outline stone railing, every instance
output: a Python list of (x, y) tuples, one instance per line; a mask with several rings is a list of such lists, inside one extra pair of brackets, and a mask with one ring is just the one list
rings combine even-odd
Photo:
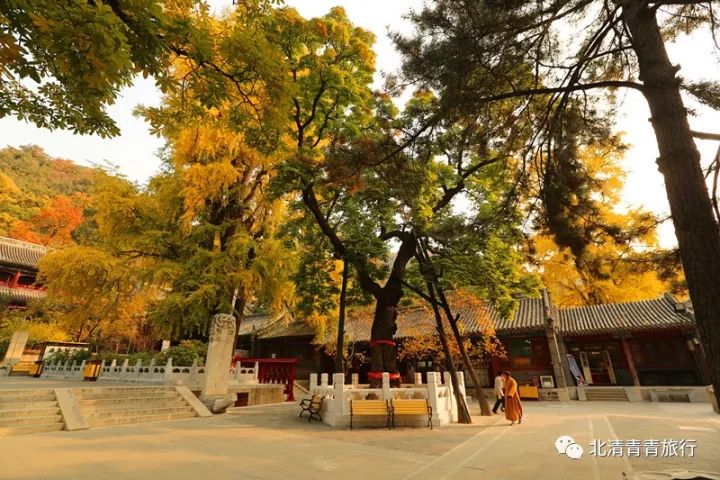
[[(131, 365), (127, 359), (120, 365), (114, 360), (109, 364), (101, 363), (98, 381), (128, 384), (169, 385), (185, 385), (192, 389), (199, 388), (204, 380), (205, 368), (200, 366), (195, 362), (190, 366), (177, 366), (172, 364), (172, 357), (164, 364), (155, 364), (154, 360), (144, 365), (141, 360)], [(46, 363), (40, 378), (54, 379), (83, 380), (86, 361), (80, 363), (74, 362), (57, 363)], [(242, 375), (238, 382), (251, 383), (247, 375)], [(235, 380), (235, 374), (229, 371), (230, 381)]]
[(78, 363), (74, 362), (70, 363), (69, 361), (62, 363), (58, 361), (53, 363), (45, 363), (41, 376), (41, 378), (56, 379), (83, 380), (83, 371), (85, 367), (85, 361)]
[[(414, 384), (406, 384), (400, 387), (390, 387), (389, 373), (383, 373), (381, 388), (371, 388), (367, 385), (360, 385), (356, 374), (352, 375), (351, 384), (345, 384), (345, 375), (336, 373), (332, 377), (333, 383), (329, 384), (329, 374), (310, 374), (309, 391), (311, 395), (319, 395), (323, 398), (322, 417), (324, 422), (330, 425), (344, 427), (349, 423), (350, 411), (350, 401), (355, 400), (377, 399), (382, 400), (405, 399), (426, 399), (432, 408), (433, 414), (433, 423), (437, 425), (444, 425), (457, 421), (457, 405), (449, 373), (427, 372), (427, 383), (423, 385), (421, 374), (416, 374)], [(465, 387), (463, 373), (458, 371), (459, 388), (465, 398)], [(423, 419), (409, 419), (409, 424), (423, 425)]]
[[(135, 364), (131, 364), (126, 359), (121, 365), (115, 360), (108, 364), (102, 361), (97, 382), (110, 382), (124, 384), (168, 385), (183, 385), (193, 390), (201, 388), (205, 379), (205, 367), (199, 366), (195, 362), (190, 366), (173, 365), (172, 357), (164, 364), (157, 364), (152, 359), (149, 364), (144, 364), (139, 359)], [(46, 363), (40, 378), (52, 379), (83, 380), (86, 362), (55, 362)], [(231, 368), (228, 372), (230, 386), (258, 384), (258, 367), (251, 367)]]
[(170, 357), (165, 364), (156, 365), (153, 359), (148, 365), (143, 365), (139, 359), (134, 365), (130, 365), (127, 359), (119, 366), (114, 359), (110, 365), (102, 364), (98, 381), (119, 383), (165, 385), (184, 385), (190, 388), (200, 388), (204, 379), (205, 371), (204, 367), (199, 367), (195, 361), (191, 366), (174, 366)]

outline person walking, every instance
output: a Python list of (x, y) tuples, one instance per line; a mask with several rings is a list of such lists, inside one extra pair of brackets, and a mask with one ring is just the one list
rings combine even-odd
[(523, 412), (519, 394), (517, 381), (513, 378), (511, 376), (509, 371), (504, 371), (502, 375), (504, 383), (505, 405), (505, 418), (511, 421), (511, 427), (517, 421), (518, 423), (522, 423)]
[(498, 372), (495, 378), (494, 383), (494, 393), (496, 397), (496, 401), (494, 406), (492, 410), (494, 414), (497, 414), (498, 407), (505, 411), (504, 382), (503, 377), (501, 372)]

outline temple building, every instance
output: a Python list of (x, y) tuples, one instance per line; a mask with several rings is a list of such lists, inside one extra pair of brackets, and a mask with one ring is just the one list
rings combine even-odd
[(26, 306), (31, 301), (43, 298), (45, 294), (44, 289), (36, 284), (39, 260), (49, 251), (46, 247), (39, 245), (0, 236), (0, 303), (19, 308)]
[[(700, 386), (709, 384), (708, 366), (700, 343), (691, 305), (679, 301), (669, 294), (654, 299), (622, 303), (566, 308), (557, 308), (544, 293), (542, 298), (522, 298), (512, 318), (502, 319), (492, 307), (484, 305), (453, 309), (459, 314), (465, 333), (473, 341), (479, 341), (485, 331), (494, 330), (506, 353), (479, 360), (474, 366), (481, 381), (486, 387), (498, 371), (509, 369), (520, 384), (551, 388), (585, 386), (619, 387), (624, 386)], [(294, 357), (300, 359), (297, 378), (305, 378), (311, 372), (332, 372), (333, 361), (321, 352), (314, 343), (315, 333), (306, 322), (257, 315), (246, 318), (240, 329), (241, 343), (257, 357)], [(396, 341), (401, 344), (403, 339), (435, 334), (435, 321), (431, 308), (406, 308), (398, 310)], [(346, 336), (358, 352), (367, 353), (371, 319), (366, 321), (348, 320)], [(400, 373), (404, 375), (443, 368), (440, 363), (428, 357), (427, 361), (401, 362)], [(369, 364), (353, 365), (353, 371), (360, 373), (361, 382), (369, 369)]]

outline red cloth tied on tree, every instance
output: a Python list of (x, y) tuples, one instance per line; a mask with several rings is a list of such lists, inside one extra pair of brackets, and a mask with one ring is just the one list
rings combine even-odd
[[(376, 372), (370, 371), (372, 372), (368, 372), (368, 379), (381, 379), (384, 372)], [(392, 372), (390, 373), (389, 374), (389, 378), (392, 379), (400, 379), (400, 374), (397, 372)]]
[(369, 346), (372, 347), (377, 345), (381, 345), (396, 346), (396, 342), (392, 340), (372, 340), (369, 342)]

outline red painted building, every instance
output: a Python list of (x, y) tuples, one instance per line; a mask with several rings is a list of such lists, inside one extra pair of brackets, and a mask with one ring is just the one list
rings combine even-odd
[(0, 237), (0, 302), (15, 307), (23, 307), (33, 300), (40, 299), (45, 296), (44, 290), (35, 284), (39, 260), (48, 252), (47, 247), (4, 237)]

